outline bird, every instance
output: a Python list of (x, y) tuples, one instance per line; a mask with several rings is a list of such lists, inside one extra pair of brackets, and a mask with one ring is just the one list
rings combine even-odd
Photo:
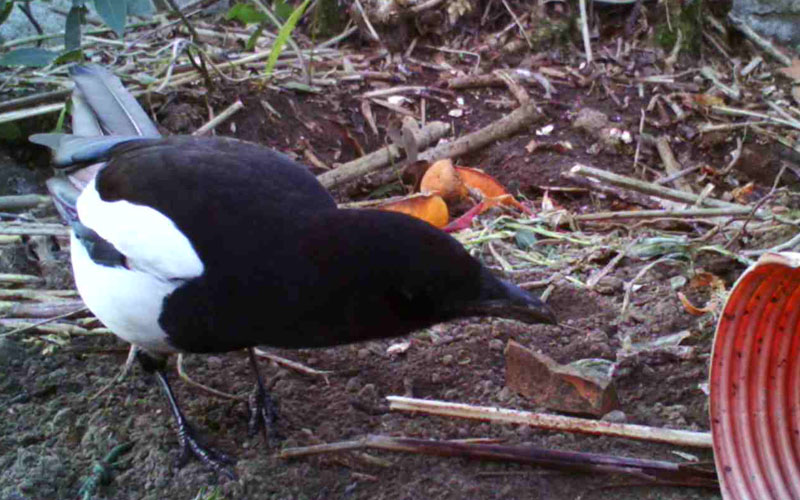
[(267, 147), (230, 138), (163, 135), (115, 74), (97, 64), (74, 64), (68, 71), (75, 85), (72, 95), (72, 134), (36, 133), (29, 140), (53, 149), (53, 162), (59, 173), (46, 182), (55, 204), (70, 228), (70, 254), (77, 290), (91, 312), (120, 338), (140, 348), (136, 357), (146, 372), (154, 375), (166, 396), (178, 432), (180, 466), (193, 456), (218, 473), (233, 478), (235, 459), (205, 444), (183, 413), (167, 378), (166, 359), (173, 353), (219, 353), (247, 349), (256, 380), (256, 400), (252, 416), (261, 428), (274, 425), (278, 409), (263, 384), (253, 353), (254, 346), (289, 348), (327, 347), (405, 335), (456, 318), (492, 316), (530, 323), (556, 324), (554, 312), (538, 298), (495, 275), (450, 235), (412, 216), (378, 210), (338, 208), (332, 196), (306, 167)]

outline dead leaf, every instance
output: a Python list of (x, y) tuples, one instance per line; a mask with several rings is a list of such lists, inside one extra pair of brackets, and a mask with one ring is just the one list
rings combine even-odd
[(699, 308), (693, 305), (689, 300), (682, 292), (678, 292), (677, 295), (682, 304), (688, 313), (696, 316), (700, 316), (710, 312), (714, 311), (716, 305), (712, 303), (707, 304), (704, 308)]
[(524, 213), (529, 215), (533, 215), (532, 211), (520, 203), (512, 196), (507, 191), (504, 186), (491, 176), (480, 170), (466, 167), (456, 167), (456, 171), (467, 187), (478, 191), (485, 197), (484, 201), (489, 203), (483, 211), (492, 206), (503, 204), (515, 207)]
[(481, 214), (493, 207), (503, 205), (508, 205), (513, 206), (530, 215), (533, 215), (533, 213), (514, 199), (511, 195), (506, 194), (499, 196), (490, 198), (486, 198), (449, 224), (443, 228), (446, 232), (456, 232), (467, 228), (471, 226), (472, 221), (476, 216)]
[(733, 189), (732, 194), (733, 197), (736, 202), (742, 204), (748, 204), (752, 195), (754, 191), (755, 186), (753, 182), (750, 182), (744, 186), (737, 188)]
[(487, 198), (492, 198), (509, 194), (505, 188), (496, 180), (491, 176), (480, 170), (466, 167), (456, 167), (455, 170), (460, 178), (467, 187), (475, 189), (479, 191)]
[(678, 292), (677, 295), (683, 306), (690, 314), (698, 316), (718, 310), (721, 306), (723, 301), (722, 298), (726, 296), (725, 282), (719, 277), (709, 272), (698, 272), (693, 276), (688, 285), (688, 287), (695, 290), (703, 288), (711, 288), (711, 297), (704, 307), (698, 307), (692, 304), (686, 296), (682, 292)]
[(708, 94), (690, 94), (693, 102), (698, 105), (707, 107), (724, 105), (725, 103), (724, 99), (720, 96)]
[(444, 159), (436, 162), (429, 167), (425, 173), (420, 184), (420, 192), (428, 194), (438, 194), (448, 202), (457, 202), (467, 197), (468, 191), (461, 178), (454, 167), (450, 159)]
[(720, 293), (725, 291), (725, 283), (720, 277), (709, 272), (701, 271), (695, 274), (691, 279), (688, 285), (693, 288), (701, 288), (708, 287), (712, 289), (712, 292)]
[(792, 89), (791, 93), (795, 101), (799, 106), (800, 104), (800, 85), (795, 85)]
[(447, 206), (441, 196), (429, 194), (421, 194), (380, 205), (376, 208), (381, 210), (402, 213), (423, 220), (436, 227), (441, 228), (445, 227), (448, 223), (449, 219), (449, 214)]
[(549, 195), (549, 191), (546, 190), (543, 196), (542, 200), (541, 207), (543, 211), (552, 211), (555, 209), (555, 205)]
[(790, 66), (776, 70), (796, 82), (800, 83), (800, 59), (794, 57)]
[(442, 229), (446, 232), (456, 232), (470, 227), (473, 219), (485, 210), (484, 205), (483, 207), (484, 202), (480, 202), (455, 220)]

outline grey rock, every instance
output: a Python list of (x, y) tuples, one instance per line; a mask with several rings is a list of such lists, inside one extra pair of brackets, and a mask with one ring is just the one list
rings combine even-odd
[(796, 0), (734, 0), (731, 12), (732, 16), (741, 19), (756, 31), (762, 35), (775, 38), (785, 43), (800, 44), (800, 30), (797, 25), (800, 21), (800, 3)]

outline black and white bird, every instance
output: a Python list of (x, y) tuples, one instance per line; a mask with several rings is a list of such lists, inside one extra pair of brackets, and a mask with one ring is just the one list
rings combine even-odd
[(492, 316), (532, 323), (555, 323), (554, 315), (546, 305), (519, 288), (496, 277), (453, 238), (422, 221), (400, 214), (379, 211), (338, 209), (332, 197), (307, 169), (271, 149), (232, 139), (181, 136), (163, 137), (119, 79), (98, 65), (73, 66), (73, 134), (36, 134), (30, 140), (54, 148), (54, 163), (73, 172), (50, 179), (48, 185), (62, 215), (71, 226), (71, 257), (77, 289), (90, 310), (119, 337), (141, 348), (138, 358), (147, 372), (154, 372), (167, 396), (176, 421), (183, 460), (193, 454), (218, 472), (232, 476), (229, 458), (200, 442), (180, 409), (167, 380), (164, 361), (170, 353), (214, 353), (249, 348), (258, 386), (257, 411), (265, 426), (274, 418), (274, 409), (257, 372), (251, 348), (258, 345), (292, 348), (322, 347), (403, 335), (428, 326), (460, 317)]

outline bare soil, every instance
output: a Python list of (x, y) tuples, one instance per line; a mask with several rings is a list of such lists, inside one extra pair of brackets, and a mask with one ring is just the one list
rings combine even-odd
[[(286, 438), (277, 445), (247, 435), (246, 404), (217, 399), (177, 381), (173, 384), (186, 414), (212, 445), (237, 457), (238, 481), (225, 481), (195, 461), (176, 469), (177, 443), (169, 410), (157, 385), (136, 366), (129, 376), (98, 398), (91, 398), (119, 373), (128, 346), (111, 335), (73, 337), (68, 344), (44, 355), (41, 344), (15, 336), (0, 339), (0, 499), (75, 498), (94, 464), (120, 443), (133, 442), (133, 449), (119, 459), (108, 484), (98, 488), (94, 499), (180, 499), (203, 498), (252, 499), (465, 499), (594, 499), (720, 499), (719, 492), (692, 488), (655, 487), (638, 478), (562, 472), (515, 464), (370, 451), (281, 461), (273, 455), (278, 448), (348, 440), (371, 434), (440, 439), (490, 438), (551, 448), (684, 462), (686, 452), (705, 462), (712, 461), (711, 451), (608, 438), (549, 432), (523, 427), (390, 412), (384, 396), (401, 395), (535, 411), (545, 410), (504, 387), (504, 346), (510, 338), (565, 363), (584, 358), (615, 360), (624, 334), (645, 341), (689, 329), (693, 355), (645, 354), (628, 358), (614, 374), (622, 409), (629, 423), (708, 432), (707, 397), (699, 385), (706, 381), (714, 325), (712, 315), (690, 316), (670, 286), (670, 277), (692, 275), (685, 267), (664, 264), (645, 275), (632, 299), (632, 314), (625, 320), (619, 314), (625, 292), (620, 284), (631, 280), (647, 262), (625, 257), (611, 274), (602, 294), (560, 280), (549, 300), (562, 325), (528, 326), (501, 320), (456, 321), (413, 334), (411, 347), (404, 354), (387, 354), (391, 340), (316, 350), (272, 350), (278, 354), (332, 374), (326, 378), (306, 376), (264, 361), (262, 367), (280, 410), (279, 432)], [(343, 84), (319, 94), (266, 90), (247, 85), (221, 87), (208, 94), (200, 88), (178, 94), (156, 114), (166, 133), (190, 133), (206, 120), (206, 105), (218, 110), (241, 98), (246, 108), (216, 132), (263, 144), (302, 159), (305, 148), (330, 165), (356, 157), (351, 136), (368, 152), (385, 144), (385, 126), (395, 115), (374, 105), (382, 136), (376, 138), (365, 123), (357, 95), (371, 88), (367, 83)], [(460, 164), (483, 168), (516, 193), (538, 203), (549, 187), (575, 187), (560, 174), (578, 162), (633, 176), (632, 150), (607, 149), (595, 154), (588, 152), (593, 140), (570, 126), (579, 109), (592, 106), (612, 118), (620, 128), (637, 132), (641, 109), (649, 104), (632, 87), (612, 86), (624, 108), (597, 89), (558, 86), (554, 99), (543, 99), (539, 89), (528, 88), (542, 109), (538, 120), (521, 133), (458, 160)], [(488, 124), (510, 111), (491, 102), (510, 98), (506, 88), (459, 90), (450, 98), (429, 100), (427, 118), (452, 122), (455, 137)], [(186, 358), (185, 367), (193, 378), (223, 391), (247, 396), (254, 382), (244, 352)], [(558, 204), (581, 213), (627, 206), (623, 201), (585, 191), (553, 191), (548, 194)], [(701, 148), (697, 142), (683, 141), (675, 153), (682, 158), (724, 165), (727, 148)], [(701, 257), (694, 265), (720, 275), (729, 287), (744, 267), (730, 259)], [(1, 250), (23, 258), (4, 258), (2, 272), (31, 272), (22, 243)], [(336, 191), (340, 201), (367, 196), (380, 187), (366, 180)], [(439, 72), (412, 65), (408, 85), (432, 85), (443, 76)], [(570, 141), (572, 150), (528, 153), (524, 147), (533, 139), (549, 142)], [(510, 276), (517, 282), (544, 279), (551, 272), (543, 268)], [(449, 117), (456, 95), (465, 99), (463, 118)], [(643, 163), (658, 164), (654, 148), (642, 149)], [(549, 137), (536, 136), (535, 130), (550, 123), (556, 127)], [(573, 276), (585, 282), (592, 267), (578, 268)], [(479, 249), (477, 255), (490, 265), (496, 264), (488, 250)], [(253, 306), (268, 315), (270, 306), (253, 297)], [(281, 116), (266, 112), (260, 101), (266, 100)], [(758, 187), (769, 186), (775, 176), (765, 175)], [(594, 263), (602, 268), (613, 252)], [(609, 226), (622, 235), (631, 228)], [(751, 178), (745, 170), (738, 174), (745, 183)], [(63, 266), (70, 265), (62, 248)], [(761, 144), (770, 155), (774, 146)]]

